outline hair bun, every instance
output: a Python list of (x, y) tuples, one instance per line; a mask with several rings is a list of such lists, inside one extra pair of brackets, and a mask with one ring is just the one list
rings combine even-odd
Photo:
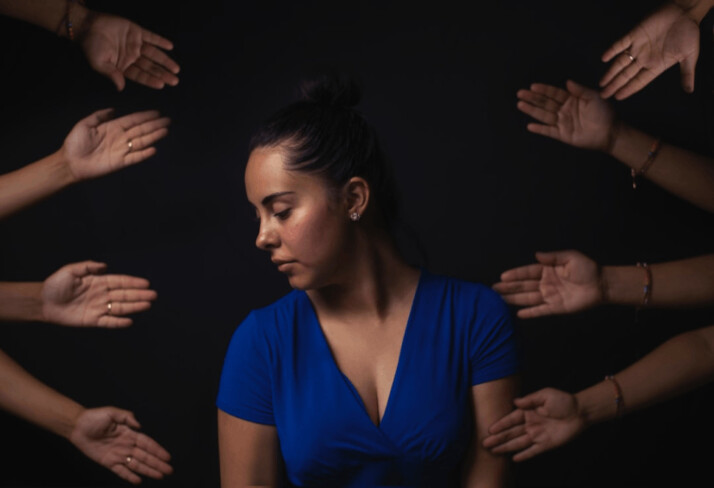
[(342, 108), (351, 108), (357, 105), (361, 99), (362, 93), (361, 87), (355, 76), (333, 70), (328, 71), (323, 69), (319, 74), (307, 78), (302, 84), (300, 89), (303, 100), (319, 104)]

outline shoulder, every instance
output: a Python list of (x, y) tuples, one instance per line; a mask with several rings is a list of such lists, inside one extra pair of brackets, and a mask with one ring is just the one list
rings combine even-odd
[(484, 315), (499, 314), (509, 316), (509, 310), (507, 305), (498, 293), (484, 284), (442, 275), (432, 274), (423, 270), (424, 276), (424, 286), (427, 297), (443, 299), (457, 310), (470, 314)]

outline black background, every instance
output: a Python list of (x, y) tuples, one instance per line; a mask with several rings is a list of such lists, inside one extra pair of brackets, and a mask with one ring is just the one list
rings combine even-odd
[[(582, 151), (525, 131), (528, 118), (516, 109), (516, 91), (538, 81), (562, 86), (568, 77), (593, 88), (606, 69), (599, 55), (653, 7), (650, 1), (589, 0), (578, 2), (403, 2), (150, 2), (90, 1), (91, 8), (122, 15), (174, 41), (173, 57), (181, 66), (180, 85), (157, 91), (131, 83), (119, 94), (109, 80), (92, 71), (75, 45), (33, 26), (1, 17), (0, 173), (17, 169), (56, 150), (75, 122), (97, 109), (114, 106), (118, 116), (154, 107), (173, 119), (169, 136), (157, 144), (158, 154), (143, 163), (95, 181), (83, 183), (0, 222), (1, 280), (40, 281), (64, 264), (89, 259), (108, 262), (110, 272), (147, 277), (160, 296), (150, 311), (135, 316), (135, 326), (122, 330), (75, 329), (35, 323), (5, 323), (0, 328), (0, 346), (36, 377), (86, 406), (114, 405), (134, 411), (145, 432), (171, 451), (175, 473), (164, 481), (144, 480), (145, 486), (218, 487), (215, 397), (224, 353), (234, 328), (251, 309), (268, 304), (289, 290), (286, 280), (253, 245), (256, 229), (245, 199), (242, 179), (248, 136), (260, 120), (293, 99), (302, 70), (317, 63), (335, 63), (360, 74), (365, 84), (362, 112), (377, 128), (398, 175), (405, 219), (421, 238), (430, 271), (492, 284), (504, 269), (532, 262), (534, 250), (578, 249), (607, 265), (662, 261), (712, 252), (712, 217), (645, 182), (633, 192), (628, 169), (605, 155)], [(703, 387), (681, 397), (590, 430), (567, 446), (515, 467), (516, 486), (642, 486), (669, 481), (684, 487), (709, 474), (710, 448), (697, 447), (712, 434), (712, 387)], [(523, 340), (523, 392), (551, 386), (575, 392), (626, 366), (676, 333), (712, 323), (712, 309), (643, 312), (636, 324), (632, 308), (610, 307), (570, 316), (516, 321)], [(693, 96), (680, 90), (678, 68), (671, 69), (635, 97), (616, 103), (617, 114), (629, 123), (676, 144), (711, 156), (712, 30), (709, 16), (702, 25), (702, 49)], [(0, 414), (0, 486), (127, 486), (125, 482), (85, 458), (66, 441), (7, 414)]]

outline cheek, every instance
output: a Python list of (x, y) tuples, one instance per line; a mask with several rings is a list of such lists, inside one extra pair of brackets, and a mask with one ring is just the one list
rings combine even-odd
[(323, 209), (318, 212), (311, 212), (284, 229), (285, 242), (290, 244), (294, 252), (301, 254), (295, 258), (304, 260), (306, 264), (332, 258), (334, 254), (338, 253), (342, 246), (343, 234), (342, 224), (329, 209)]

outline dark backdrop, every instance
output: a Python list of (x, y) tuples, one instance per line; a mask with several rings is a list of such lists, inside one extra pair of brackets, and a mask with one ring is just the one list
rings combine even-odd
[[(361, 74), (366, 88), (362, 109), (379, 131), (399, 177), (405, 219), (420, 237), (431, 271), (491, 284), (504, 269), (532, 262), (534, 250), (579, 249), (604, 264), (654, 262), (712, 252), (712, 217), (644, 182), (634, 193), (627, 168), (604, 155), (580, 150), (526, 132), (527, 117), (516, 110), (516, 90), (538, 81), (562, 86), (568, 77), (593, 87), (606, 68), (599, 55), (653, 6), (653, 2), (604, 0), (575, 2), (548, 1), (391, 3), (379, 2), (194, 2), (90, 1), (90, 7), (124, 16), (175, 41), (174, 57), (182, 67), (179, 86), (158, 91), (131, 83), (119, 94), (111, 83), (91, 70), (76, 47), (32, 26), (1, 17), (0, 172), (9, 172), (56, 150), (73, 124), (96, 109), (114, 105), (119, 115), (155, 107), (173, 119), (169, 137), (157, 144), (157, 156), (121, 172), (69, 189), (0, 223), (1, 280), (42, 280), (63, 264), (88, 259), (107, 261), (110, 271), (147, 277), (160, 296), (151, 310), (135, 317), (135, 326), (124, 330), (74, 329), (42, 324), (2, 324), (0, 346), (38, 378), (87, 406), (115, 405), (134, 411), (145, 431), (172, 452), (175, 474), (161, 482), (145, 481), (146, 486), (215, 487), (219, 485), (214, 401), (224, 352), (232, 332), (250, 309), (269, 303), (289, 290), (285, 279), (253, 245), (257, 228), (247, 209), (242, 178), (248, 135), (261, 119), (291, 100), (302, 69), (317, 63), (336, 63)], [(517, 486), (637, 486), (672, 479), (681, 487), (707, 474), (711, 448), (695, 447), (712, 433), (712, 388), (704, 387), (672, 401), (591, 429), (570, 445), (515, 467)], [(712, 310), (646, 311), (635, 324), (633, 309), (610, 307), (570, 316), (516, 322), (523, 339), (524, 393), (549, 385), (576, 392), (629, 364), (677, 332), (712, 323)], [(696, 93), (686, 96), (680, 88), (677, 67), (616, 108), (622, 118), (669, 141), (711, 155), (711, 21), (703, 31)], [(1, 486), (126, 486), (125, 482), (82, 456), (67, 442), (11, 416), (0, 413)]]

